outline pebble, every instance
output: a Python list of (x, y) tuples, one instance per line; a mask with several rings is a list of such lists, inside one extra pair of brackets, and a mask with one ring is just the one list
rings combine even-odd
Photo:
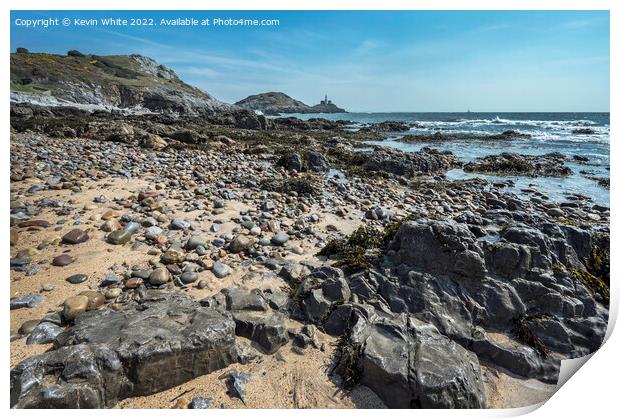
[(162, 262), (168, 264), (180, 263), (184, 261), (186, 256), (184, 251), (179, 247), (170, 247), (161, 257)]
[(277, 246), (281, 246), (288, 242), (289, 238), (288, 234), (287, 234), (283, 232), (277, 232), (271, 239), (271, 243)]
[(69, 244), (77, 244), (81, 243), (86, 242), (89, 238), (88, 234), (84, 231), (80, 229), (73, 229), (62, 237), (62, 242)]
[(123, 291), (119, 288), (110, 288), (106, 290), (105, 289), (104, 295), (107, 300), (109, 300), (117, 298), (122, 292)]
[(89, 298), (84, 295), (78, 295), (67, 298), (64, 302), (63, 307), (63, 316), (69, 321), (74, 319), (82, 313), (86, 312), (89, 302)]
[(88, 278), (88, 276), (84, 274), (74, 274), (76, 275), (72, 275), (66, 278), (66, 281), (73, 284), (79, 284), (87, 280)]
[(170, 281), (170, 275), (169, 271), (165, 268), (156, 268), (158, 269), (154, 269), (149, 278), (149, 283), (153, 285), (161, 285), (166, 283)]
[(198, 274), (195, 272), (184, 272), (180, 277), (180, 279), (183, 284), (187, 284), (195, 282), (198, 278)]
[(190, 222), (183, 219), (177, 218), (170, 223), (170, 228), (176, 230), (186, 230), (191, 228), (191, 224)]
[(62, 254), (53, 258), (52, 263), (52, 265), (56, 266), (61, 267), (68, 265), (74, 262), (74, 260), (70, 255), (66, 254)]
[(18, 331), (21, 335), (29, 335), (35, 328), (39, 323), (41, 321), (37, 319), (33, 320), (28, 320), (23, 323), (20, 327)]
[(133, 277), (135, 278), (129, 278), (125, 283), (125, 287), (129, 289), (133, 289), (137, 288), (143, 284), (144, 280), (141, 278), (137, 278)]
[(102, 214), (101, 219), (105, 220), (105, 221), (120, 217), (122, 215), (119, 211), (113, 210), (109, 210)]
[(191, 409), (208, 409), (211, 405), (213, 403), (213, 399), (211, 398), (199, 397), (194, 397), (191, 401), (189, 405), (190, 410)]
[(131, 238), (132, 237), (132, 233), (127, 231), (123, 229), (119, 229), (110, 233), (107, 237), (107, 241), (111, 243), (111, 244), (120, 245), (126, 244)]
[(218, 261), (213, 264), (212, 271), (216, 277), (220, 279), (225, 277), (232, 273), (231, 268), (227, 265)]
[(85, 296), (88, 298), (88, 302), (86, 310), (89, 311), (94, 310), (100, 307), (104, 304), (106, 299), (104, 295), (100, 292), (92, 290), (87, 290), (80, 292), (79, 296)]
[(246, 250), (250, 247), (252, 243), (250, 239), (248, 237), (241, 235), (235, 237), (229, 246), (229, 250), (233, 253), (238, 253)]
[(204, 247), (208, 246), (208, 239), (202, 236), (195, 235), (190, 237), (186, 243), (185, 248), (188, 250), (194, 250), (198, 248), (200, 246)]

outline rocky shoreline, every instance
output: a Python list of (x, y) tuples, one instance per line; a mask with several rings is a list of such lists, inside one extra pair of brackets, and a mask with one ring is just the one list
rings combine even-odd
[[(497, 407), (495, 400), (509, 391), (497, 377), (506, 373), (523, 388), (528, 379), (553, 388), (561, 359), (583, 356), (599, 348), (607, 326), (609, 295), (609, 210), (575, 193), (559, 204), (531, 186), (517, 195), (506, 190), (507, 184), (479, 180), (449, 181), (444, 172), (464, 165), (450, 153), (426, 147), (414, 154), (367, 144), (362, 140), (387, 138), (385, 133), (399, 128), (389, 125), (354, 132), (345, 121), (269, 119), (243, 109), (206, 116), (126, 115), (14, 104), (11, 110), (11, 407), (128, 407), (141, 398), (155, 397), (199, 380), (213, 380), (212, 395), (187, 387), (173, 400), (146, 404), (167, 407), (350, 407), (467, 408)], [(464, 166), (465, 170), (556, 177), (564, 156), (497, 155)], [(286, 377), (286, 389), (263, 391), (254, 384), (277, 380)], [(322, 362), (307, 378), (293, 368), (301, 362)], [(317, 396), (311, 400), (303, 389), (313, 389)], [(522, 405), (544, 400), (524, 399)]]

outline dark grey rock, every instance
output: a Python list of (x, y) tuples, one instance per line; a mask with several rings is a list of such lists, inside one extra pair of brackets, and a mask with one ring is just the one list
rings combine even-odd
[(66, 279), (69, 283), (76, 284), (82, 283), (88, 279), (88, 276), (84, 274), (77, 274), (67, 277)]
[(37, 294), (31, 294), (20, 297), (14, 298), (10, 300), (10, 310), (28, 307), (26, 308), (33, 308), (39, 305), (44, 299), (43, 295)]
[(120, 312), (107, 309), (88, 312), (76, 319), (74, 326), (57, 336), (54, 350), (26, 359), (11, 370), (11, 406), (21, 408), (95, 408), (110, 407), (123, 398), (155, 393), (225, 367), (237, 359), (234, 334), (235, 324), (230, 317), (215, 310), (204, 307), (185, 295), (152, 293), (147, 292), (140, 303), (132, 303)]
[(238, 288), (226, 288), (221, 291), (225, 297), (227, 309), (235, 311), (243, 310), (260, 311), (267, 311), (268, 307), (267, 303), (260, 290), (253, 290), (249, 292)]
[(175, 230), (185, 230), (190, 229), (191, 225), (192, 224), (188, 221), (180, 218), (176, 218), (175, 220), (174, 218), (170, 224), (169, 228)]
[(57, 325), (53, 323), (45, 322), (41, 322), (33, 329), (30, 335), (26, 340), (26, 344), (30, 345), (33, 344), (45, 344), (53, 342), (57, 335), (61, 333), (62, 329)]
[(218, 278), (223, 278), (227, 276), (232, 272), (231, 268), (227, 265), (218, 261), (213, 264), (212, 273)]
[(241, 311), (232, 313), (236, 324), (236, 335), (245, 337), (257, 343), (262, 350), (268, 354), (273, 354), (283, 345), (288, 341), (287, 330), (285, 324), (285, 318), (281, 313), (277, 312), (266, 313), (257, 311)]
[(389, 408), (486, 408), (486, 400), (478, 360), (476, 355), (442, 335), (432, 326), (403, 316), (398, 318), (381, 320), (354, 328), (350, 338), (350, 346), (357, 349), (355, 359), (347, 359), (354, 362), (360, 375), (360, 382), (373, 390)]
[(247, 373), (239, 372), (236, 370), (231, 370), (220, 376), (220, 379), (224, 380), (228, 386), (229, 390), (229, 394), (233, 397), (237, 397), (245, 403), (246, 385), (251, 380), (251, 375)]
[(190, 403), (189, 406), (190, 409), (206, 409), (210, 408), (211, 404), (213, 403), (213, 399), (211, 398), (207, 398), (198, 396), (193, 398)]

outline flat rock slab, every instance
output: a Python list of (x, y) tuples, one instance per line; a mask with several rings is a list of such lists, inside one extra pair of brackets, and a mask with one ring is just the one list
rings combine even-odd
[(26, 359), (11, 370), (11, 406), (18, 408), (96, 408), (113, 407), (120, 399), (151, 394), (176, 386), (197, 377), (225, 367), (238, 360), (235, 342), (235, 323), (230, 316), (199, 304), (188, 296), (148, 292), (145, 298), (121, 311), (107, 309), (89, 312), (76, 319), (75, 325), (56, 337), (54, 350)]

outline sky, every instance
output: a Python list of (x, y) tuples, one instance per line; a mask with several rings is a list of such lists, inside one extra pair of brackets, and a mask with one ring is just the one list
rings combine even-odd
[[(501, 111), (610, 111), (609, 13), (604, 11), (247, 11), (12, 11), (11, 16), (11, 51), (24, 46), (31, 51), (65, 54), (70, 48), (97, 55), (118, 54), (140, 54), (148, 56), (173, 69), (186, 82), (201, 88), (223, 101), (233, 103), (253, 94), (271, 91), (281, 91), (310, 105), (316, 104), (326, 94), (338, 105), (350, 111), (368, 112)], [(161, 26), (161, 20), (174, 18), (221, 19), (278, 19), (278, 26)], [(19, 25), (17, 19), (51, 18), (70, 18), (70, 26), (28, 28)], [(154, 26), (104, 26), (99, 18), (153, 18)], [(73, 18), (98, 19), (98, 26), (75, 26)]]

